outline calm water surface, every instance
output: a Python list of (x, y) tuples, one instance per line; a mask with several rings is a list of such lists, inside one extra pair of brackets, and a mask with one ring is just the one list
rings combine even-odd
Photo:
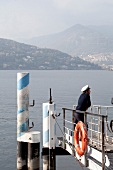
[[(30, 73), (30, 104), (32, 104), (32, 100), (35, 99), (35, 106), (32, 108), (30, 108), (30, 122), (34, 122), (35, 125), (34, 130), (38, 130), (42, 132), (42, 103), (49, 101), (49, 88), (52, 88), (52, 94), (54, 102), (57, 104), (57, 113), (62, 112), (62, 107), (67, 107), (72, 108), (73, 105), (77, 103), (78, 98), (81, 92), (80, 91), (83, 86), (87, 84), (91, 87), (91, 96), (92, 104), (97, 105), (97, 104), (102, 105), (111, 105), (111, 99), (113, 96), (113, 71), (26, 71)], [(0, 71), (0, 90), (1, 88), (0, 95), (0, 170), (16, 170), (16, 127), (17, 105), (16, 106), (17, 99), (17, 72), (21, 71)], [(57, 157), (57, 169), (64, 170), (62, 169), (73, 170), (75, 166), (74, 163), (74, 158), (70, 157)], [(61, 135), (60, 130), (57, 130), (57, 136)], [(61, 126), (62, 122), (59, 116), (58, 121)], [(68, 164), (67, 162), (68, 159)]]

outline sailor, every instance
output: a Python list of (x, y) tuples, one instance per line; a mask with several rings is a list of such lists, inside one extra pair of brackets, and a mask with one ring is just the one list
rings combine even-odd
[(78, 104), (76, 108), (77, 111), (76, 111), (74, 115), (74, 119), (75, 127), (76, 125), (78, 122), (78, 121), (82, 121), (84, 124), (84, 114), (79, 112), (80, 111), (85, 111), (91, 106), (90, 93), (91, 92), (90, 89), (89, 85), (85, 85), (81, 90), (82, 94), (80, 96), (78, 100)]

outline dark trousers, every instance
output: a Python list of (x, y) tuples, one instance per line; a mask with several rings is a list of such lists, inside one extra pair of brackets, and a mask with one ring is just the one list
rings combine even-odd
[(74, 115), (74, 120), (75, 118), (74, 123), (78, 123), (78, 121), (82, 121), (84, 124), (84, 114), (83, 113), (79, 113), (75, 112)]
[[(84, 114), (83, 113), (79, 113), (75, 112), (74, 115), (74, 124), (75, 122), (74, 126), (74, 130), (76, 125), (79, 121), (82, 121), (84, 124)], [(86, 123), (87, 131), (88, 129), (88, 124)]]

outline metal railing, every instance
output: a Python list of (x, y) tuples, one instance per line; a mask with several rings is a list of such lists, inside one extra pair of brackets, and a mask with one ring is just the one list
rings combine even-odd
[[(90, 143), (94, 145), (94, 144), (101, 150), (102, 154), (102, 170), (106, 169), (105, 168), (105, 138), (106, 134), (108, 137), (108, 131), (106, 127), (106, 121), (108, 117), (108, 112), (105, 113), (107, 114), (101, 114), (101, 111), (102, 107), (98, 106), (94, 106), (94, 108), (91, 108), (91, 112), (87, 112), (79, 111), (74, 109), (62, 108), (63, 112), (63, 133), (68, 135), (69, 136), (73, 138), (74, 130), (74, 114), (76, 111), (80, 113), (84, 114), (84, 123), (87, 124), (88, 124), (88, 136)], [(96, 109), (97, 107), (97, 113), (93, 113), (93, 110)], [(68, 114), (67, 119), (66, 118), (67, 112)], [(72, 145), (74, 144), (72, 140)], [(108, 111), (108, 107), (107, 105), (107, 109)], [(68, 119), (70, 119), (70, 120), (66, 120)]]
[[(110, 120), (112, 119), (113, 107), (113, 106), (107, 106), (95, 105), (91, 107), (91, 112), (95, 113), (95, 111), (98, 115), (102, 115), (100, 114), (105, 115), (106, 115), (105, 126), (105, 135), (107, 142), (112, 143), (113, 143), (113, 133), (110, 128)], [(97, 120), (95, 119), (94, 121), (98, 123), (98, 133), (99, 135), (99, 133), (101, 130), (101, 128), (100, 130), (101, 126), (99, 126), (101, 122), (101, 119), (98, 118)], [(98, 140), (100, 140), (101, 137), (102, 136), (98, 135)], [(94, 122), (94, 126), (96, 126), (96, 125)]]

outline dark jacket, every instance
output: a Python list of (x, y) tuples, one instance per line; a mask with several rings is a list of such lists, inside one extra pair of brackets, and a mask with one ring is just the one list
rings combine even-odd
[[(91, 106), (90, 95), (86, 93), (82, 93), (79, 98), (78, 100), (78, 104), (76, 108), (76, 110), (85, 111)], [(79, 120), (80, 121), (84, 122), (84, 114), (82, 113), (76, 112), (75, 115), (75, 122), (76, 124)]]
[(86, 93), (82, 93), (84, 94), (81, 94), (78, 101), (78, 106), (77, 104), (76, 110), (85, 111), (91, 106), (90, 95)]

